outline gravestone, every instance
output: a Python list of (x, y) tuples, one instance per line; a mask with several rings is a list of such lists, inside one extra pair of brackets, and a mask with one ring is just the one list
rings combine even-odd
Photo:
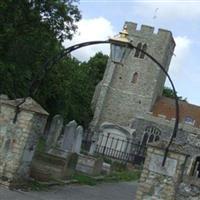
[(47, 151), (51, 149), (56, 147), (57, 142), (62, 130), (63, 124), (63, 117), (60, 115), (55, 115), (52, 120), (50, 127), (48, 136), (46, 145)]
[(73, 151), (74, 153), (78, 153), (79, 155), (81, 148), (83, 133), (83, 127), (79, 125), (76, 130), (76, 138), (75, 138)]
[(73, 147), (76, 137), (76, 132), (77, 124), (75, 120), (74, 120), (70, 122), (65, 126), (63, 139), (61, 147), (64, 151), (70, 151), (70, 153), (73, 149)]

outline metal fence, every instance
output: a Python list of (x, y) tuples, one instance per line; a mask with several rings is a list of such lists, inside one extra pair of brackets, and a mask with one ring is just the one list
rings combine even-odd
[[(146, 151), (146, 147), (136, 143), (132, 140), (116, 136), (112, 134), (107, 133), (109, 134), (102, 134), (99, 139), (96, 148), (95, 153), (99, 155), (103, 155), (103, 156), (118, 160), (124, 162), (129, 162), (133, 164), (139, 164), (139, 165), (143, 163), (145, 158)], [(85, 150), (88, 149), (88, 148), (91, 143), (90, 141), (84, 140), (83, 143)]]

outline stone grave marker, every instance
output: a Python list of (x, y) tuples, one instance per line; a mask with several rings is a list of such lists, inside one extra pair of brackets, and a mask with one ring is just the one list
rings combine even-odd
[(76, 132), (77, 124), (75, 120), (74, 120), (72, 121), (71, 121), (65, 126), (63, 139), (62, 143), (61, 148), (66, 151), (70, 151), (70, 153), (73, 149), (74, 142), (76, 138)]
[(50, 127), (48, 136), (46, 145), (47, 151), (51, 149), (51, 148), (55, 148), (57, 143), (57, 141), (61, 133), (63, 125), (63, 117), (60, 115), (55, 115), (52, 120)]
[(78, 153), (80, 153), (82, 141), (83, 133), (83, 127), (79, 125), (76, 130), (76, 137), (74, 143), (74, 147), (73, 152)]

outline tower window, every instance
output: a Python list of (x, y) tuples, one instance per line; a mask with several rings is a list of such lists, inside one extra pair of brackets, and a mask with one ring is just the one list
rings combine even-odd
[(147, 45), (145, 43), (142, 48), (143, 52), (140, 53), (140, 58), (142, 58), (143, 59), (145, 55), (144, 51), (145, 53), (147, 49)]
[(138, 43), (136, 51), (134, 56), (137, 57), (141, 56), (140, 55), (140, 50), (142, 47), (142, 43)]
[(136, 72), (133, 74), (132, 81), (130, 82), (135, 83), (136, 83), (138, 78), (138, 73)]
[[(142, 44), (141, 42), (139, 43), (138, 43), (136, 51), (134, 56), (140, 58), (142, 58), (143, 59), (145, 55), (145, 53), (147, 49), (147, 45), (146, 44)], [(144, 52), (139, 51), (141, 50)]]

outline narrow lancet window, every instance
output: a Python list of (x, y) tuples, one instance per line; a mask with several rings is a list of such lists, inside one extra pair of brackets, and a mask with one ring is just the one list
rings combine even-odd
[(140, 55), (140, 51), (141, 53), (140, 49), (142, 48), (142, 43), (138, 43), (136, 51), (134, 56), (137, 57), (141, 56)]
[(140, 58), (142, 58), (143, 59), (145, 55), (145, 53), (147, 49), (147, 45), (145, 43), (142, 48), (143, 53), (142, 51), (140, 54)]
[(136, 83), (138, 78), (138, 73), (136, 72), (133, 74), (132, 81), (130, 82), (135, 83)]

